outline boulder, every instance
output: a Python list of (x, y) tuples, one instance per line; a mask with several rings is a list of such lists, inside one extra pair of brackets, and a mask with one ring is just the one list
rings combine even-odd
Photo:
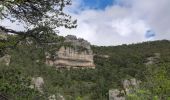
[(44, 81), (42, 77), (35, 77), (37, 78), (32, 78), (32, 85), (33, 83), (35, 90), (36, 88), (39, 92), (43, 93), (43, 89)]
[(6, 42), (7, 38), (7, 33), (3, 32), (5, 31), (0, 30), (0, 40), (5, 40)]
[(9, 66), (11, 58), (11, 56), (6, 54), (6, 55), (0, 58), (0, 63), (2, 64), (6, 64), (4, 65)]
[(130, 94), (133, 90), (135, 87), (135, 89), (138, 88), (139, 85), (141, 81), (139, 81), (134, 78), (130, 79), (127, 79), (122, 81), (123, 90), (122, 88), (122, 90), (114, 89), (109, 90), (109, 100), (125, 100), (125, 95), (126, 95)]
[(120, 90), (116, 89), (112, 89), (114, 90), (109, 90), (109, 100), (125, 100), (125, 97), (120, 94), (123, 94)]
[(48, 97), (48, 100), (56, 100), (56, 96), (54, 95), (52, 95)]
[(134, 78), (127, 80), (125, 80), (122, 82), (123, 86), (124, 89), (126, 94), (129, 94), (131, 92), (131, 88), (138, 88), (140, 81), (138, 81)]

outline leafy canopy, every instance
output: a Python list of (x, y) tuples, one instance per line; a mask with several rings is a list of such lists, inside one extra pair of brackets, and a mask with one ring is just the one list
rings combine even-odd
[[(70, 5), (72, 1), (68, 0), (1, 0), (0, 3), (0, 20), (7, 19), (13, 22), (19, 21), (19, 22), (24, 24), (26, 29), (28, 30), (24, 31), (18, 31), (6, 28), (5, 26), (0, 26), (0, 30), (7, 32), (16, 34), (21, 35), (25, 35), (33, 37), (35, 36), (31, 35), (29, 34), (33, 34), (37, 29), (42, 31), (43, 32), (55, 29), (55, 28), (63, 26), (63, 27), (68, 28), (75, 28), (76, 26), (76, 20), (72, 20), (71, 16), (68, 15), (63, 12), (63, 9), (66, 5)], [(44, 28), (48, 30), (41, 30), (44, 29)], [(39, 31), (37, 32), (41, 33), (41, 31)], [(47, 27), (49, 28), (45, 28), (46, 27)], [(34, 28), (31, 28), (32, 27)]]

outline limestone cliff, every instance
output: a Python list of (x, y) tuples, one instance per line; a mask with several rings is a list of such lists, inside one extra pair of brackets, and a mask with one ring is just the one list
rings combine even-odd
[(95, 66), (93, 62), (93, 53), (90, 46), (90, 43), (85, 40), (81, 39), (78, 39), (74, 36), (68, 35), (70, 36), (66, 36), (65, 39), (64, 43), (70, 43), (70, 45), (66, 45), (66, 46), (64, 45), (59, 48), (59, 50), (56, 50), (55, 54), (51, 55), (50, 53), (46, 53), (46, 64), (54, 66), (57, 68), (79, 68), (77, 67), (86, 68), (94, 68)]

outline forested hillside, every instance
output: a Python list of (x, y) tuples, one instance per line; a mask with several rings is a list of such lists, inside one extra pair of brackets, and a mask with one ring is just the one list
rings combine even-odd
[[(170, 19), (169, 0), (85, 0), (0, 0), (0, 100), (170, 100), (170, 34), (169, 25)], [(116, 45), (124, 43), (135, 43), (137, 44), (113, 46), (98, 46), (92, 45), (82, 37), (92, 42), (101, 45)], [(79, 38), (69, 35), (65, 37), (57, 35), (60, 33), (62, 35), (73, 34), (83, 38)], [(155, 40), (141, 43), (137, 43), (135, 42), (145, 41), (150, 39)]]
[[(166, 40), (159, 41), (147, 42), (137, 44), (114, 46), (105, 47), (95, 46), (91, 46), (94, 54), (94, 62), (97, 68), (93, 69), (80, 69), (82, 68), (74, 69), (56, 69), (55, 67), (49, 66), (45, 64), (45, 52), (50, 49), (55, 48), (51, 46), (39, 45), (34, 42), (28, 43), (24, 42), (20, 43), (15, 46), (11, 48), (6, 49), (2, 56), (5, 55), (10, 55), (11, 59), (9, 65), (7, 65), (0, 61), (0, 97), (3, 100), (48, 100), (49, 96), (54, 95), (59, 99), (55, 100), (62, 100), (61, 97), (65, 98), (65, 100), (108, 100), (109, 96), (109, 89), (123, 89), (122, 81), (126, 79), (136, 78), (136, 79), (141, 81), (140, 88), (139, 88), (130, 94), (126, 96), (129, 100), (168, 100), (170, 96), (170, 41)], [(44, 81), (42, 88), (42, 93), (35, 89), (36, 88), (30, 89), (31, 82), (31, 78), (42, 77)], [(148, 61), (147, 58), (155, 56), (155, 54), (159, 54), (159, 57), (150, 65), (145, 65)], [(1, 42), (2, 46), (6, 45), (2, 42)], [(8, 46), (11, 42), (9, 40)], [(53, 46), (57, 46), (57, 44)]]

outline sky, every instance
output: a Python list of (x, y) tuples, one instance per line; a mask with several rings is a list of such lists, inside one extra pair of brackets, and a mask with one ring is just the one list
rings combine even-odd
[[(65, 7), (64, 11), (69, 14), (75, 19), (77, 19), (78, 23), (77, 22), (78, 27), (74, 29), (71, 29), (59, 28), (60, 32), (60, 36), (61, 35), (65, 36), (70, 34), (88, 40), (91, 44), (95, 45), (104, 46), (116, 45), (127, 44), (137, 43), (145, 41), (149, 41), (160, 40), (165, 39), (170, 40), (170, 9), (169, 4), (170, 6), (170, 0), (72, 0), (72, 5), (67, 7)], [(18, 29), (18, 27), (23, 27), (19, 25), (10, 25), (8, 21), (2, 21), (4, 22), (0, 22), (0, 24), (2, 24), (6, 26), (8, 26), (14, 29)]]
[(91, 42), (91, 44), (98, 45), (106, 45), (104, 46), (113, 45), (117, 45), (126, 44), (137, 43), (145, 41), (150, 41), (166, 39), (170, 40), (170, 10), (169, 6), (170, 4), (170, 0), (73, 0), (72, 2), (72, 6), (69, 7), (64, 10), (69, 13), (74, 18), (78, 20), (78, 28), (69, 30), (61, 28), (60, 30), (61, 32), (60, 34), (66, 36), (64, 35), (72, 34), (85, 39)]

